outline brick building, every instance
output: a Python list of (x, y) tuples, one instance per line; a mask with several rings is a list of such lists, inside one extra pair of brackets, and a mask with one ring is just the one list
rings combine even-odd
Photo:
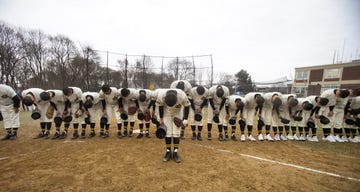
[(320, 95), (324, 90), (332, 88), (360, 88), (360, 60), (355, 60), (349, 63), (335, 64), (313, 66), (305, 67), (295, 68), (295, 76), (291, 92), (296, 94), (301, 97), (312, 95)]

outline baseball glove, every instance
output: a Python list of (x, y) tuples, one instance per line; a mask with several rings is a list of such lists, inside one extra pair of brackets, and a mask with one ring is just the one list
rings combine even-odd
[(144, 120), (146, 121), (150, 121), (151, 117), (150, 110), (149, 112), (148, 110), (144, 112)]
[(294, 116), (294, 121), (302, 121), (303, 119), (303, 117), (301, 116)]
[(129, 115), (133, 115), (137, 112), (138, 108), (136, 107), (129, 107), (128, 109), (128, 113)]
[(178, 127), (183, 127), (183, 125), (184, 127), (183, 122), (180, 118), (174, 117), (173, 120), (174, 124)]
[(0, 121), (3, 121), (3, 117), (0, 111)]
[(140, 111), (139, 111), (137, 115), (138, 120), (144, 120), (145, 114), (144, 116), (144, 112)]
[(52, 106), (54, 105), (50, 105), (47, 110), (46, 112), (46, 116), (48, 119), (52, 119), (52, 118), (54, 114), (55, 108)]
[(350, 118), (346, 118), (348, 119), (345, 119), (345, 123), (349, 125), (354, 125), (355, 123), (356, 122), (352, 119)]
[(289, 124), (290, 122), (291, 121), (285, 118), (281, 118), (281, 123), (285, 124)]

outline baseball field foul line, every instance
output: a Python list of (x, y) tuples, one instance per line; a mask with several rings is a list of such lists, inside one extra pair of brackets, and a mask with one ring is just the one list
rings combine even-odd
[(206, 148), (222, 152), (227, 153), (236, 154), (245, 157), (256, 159), (262, 161), (278, 164), (282, 165), (299, 169), (306, 170), (312, 172), (318, 173), (335, 177), (342, 178), (355, 181), (360, 182), (360, 179), (356, 178), (350, 177), (345, 176), (334, 173), (318, 170), (302, 166), (293, 164), (287, 163), (282, 162), (268, 159), (255, 156), (246, 154), (238, 153), (227, 150), (219, 149), (209, 146), (202, 145), (200, 144), (194, 144), (205, 148)]

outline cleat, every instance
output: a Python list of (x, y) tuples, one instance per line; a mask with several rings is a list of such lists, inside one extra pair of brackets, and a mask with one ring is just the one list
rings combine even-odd
[(192, 139), (191, 137), (192, 140), (196, 140), (196, 134), (194, 132), (192, 135)]
[(109, 137), (109, 132), (107, 131), (100, 137), (105, 138)]
[(332, 135), (328, 135), (325, 139), (327, 141), (332, 142), (336, 142), (336, 140)]
[(56, 139), (60, 137), (60, 133), (57, 131), (56, 131), (53, 137), (52, 138), (52, 139)]
[(10, 139), (11, 140), (16, 140), (17, 138), (17, 134), (12, 133)]
[(144, 136), (143, 133), (139, 133), (139, 135), (137, 135), (138, 140), (139, 139), (143, 137)]
[(63, 131), (59, 138), (61, 139), (65, 139), (67, 136), (67, 132), (65, 131)]
[(200, 133), (197, 134), (197, 139), (198, 141), (202, 141), (202, 138)]
[(128, 135), (128, 134), (127, 130), (124, 130), (123, 135), (125, 137), (129, 136)]
[(312, 137), (312, 141), (315, 142), (319, 142), (319, 141), (316, 135), (315, 135), (313, 136)]
[(258, 135), (258, 140), (261, 141), (265, 140), (264, 139), (263, 135), (261, 134)]
[(256, 141), (256, 139), (251, 135), (250, 135), (246, 138), (251, 141)]
[(207, 139), (210, 140), (212, 140), (212, 136), (210, 132), (209, 131)]
[(134, 133), (133, 135), (133, 129), (131, 129), (130, 128), (128, 137), (133, 137)]
[(294, 140), (295, 139), (293, 135), (289, 133), (286, 137), (288, 140)]
[(178, 153), (179, 152), (174, 152), (173, 157), (173, 158), (176, 163), (180, 163), (181, 161), (181, 159)]
[(220, 141), (224, 141), (224, 139), (222, 134), (219, 134), (219, 136), (218, 140)]
[(306, 140), (304, 135), (302, 133), (299, 138), (300, 141), (305, 141)]
[(47, 131), (45, 132), (43, 137), (46, 139), (49, 139), (50, 137), (50, 133)]
[(246, 137), (243, 133), (240, 137), (240, 141), (246, 141)]
[(355, 138), (349, 137), (348, 140), (352, 143), (358, 143), (358, 142)]
[(89, 135), (89, 137), (93, 137), (97, 134), (93, 131), (91, 131)]
[(305, 137), (307, 141), (313, 142), (313, 140), (311, 136), (307, 135), (305, 136), (307, 137)]
[(338, 136), (340, 135), (336, 135), (332, 137), (337, 141), (335, 142), (345, 142)]
[(280, 138), (280, 135), (279, 134), (275, 134), (274, 136), (274, 140), (278, 141), (282, 140)]
[(281, 134), (280, 137), (281, 140), (286, 141), (289, 139), (285, 136)]
[(163, 162), (166, 162), (170, 160), (171, 156), (171, 151), (168, 149), (167, 148), (165, 156), (163, 158)]
[(184, 140), (185, 138), (185, 137), (184, 133), (181, 133), (180, 135), (180, 139)]
[(228, 134), (225, 134), (225, 138), (224, 139), (225, 141), (229, 140), (229, 138)]
[(233, 141), (237, 141), (237, 139), (235, 135), (235, 133), (233, 133), (231, 137), (231, 138)]
[(151, 138), (149, 132), (146, 132), (145, 135), (146, 138)]
[(82, 131), (81, 133), (81, 137), (82, 139), (86, 138), (86, 134), (85, 131)]
[[(36, 136), (33, 138), (36, 139), (43, 138), (44, 136), (44, 132), (41, 132)], [(10, 134), (10, 136), (11, 136), (11, 135)], [(9, 136), (9, 138), (10, 138), (10, 137)]]
[(360, 136), (358, 135), (353, 138), (358, 142), (360, 142)]
[(122, 133), (120, 132), (117, 133), (117, 138), (119, 138), (119, 139), (123, 137)]
[(266, 140), (270, 141), (274, 141), (274, 140), (271, 136), (270, 134), (267, 134), (265, 137)]
[(74, 132), (73, 135), (72, 139), (77, 139), (79, 136), (78, 132)]
[(346, 136), (342, 136), (341, 139), (345, 142), (349, 142), (348, 138)]
[(295, 133), (293, 137), (295, 139), (293, 140), (299, 141), (300, 139)]

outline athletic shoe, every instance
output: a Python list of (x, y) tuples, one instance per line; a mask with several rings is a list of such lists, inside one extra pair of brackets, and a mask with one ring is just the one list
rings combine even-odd
[(17, 134), (12, 133), (10, 139), (11, 140), (16, 140), (17, 138)]
[(119, 139), (123, 137), (122, 133), (120, 132), (117, 133), (117, 138), (119, 138)]
[(240, 138), (240, 141), (245, 141), (246, 139), (245, 135), (243, 133)]
[(73, 135), (72, 139), (77, 139), (79, 136), (78, 132), (74, 132)]
[(133, 137), (133, 130), (131, 128), (129, 131), (129, 135), (127, 136), (132, 137)]
[(103, 138), (105, 138), (109, 137), (109, 132), (107, 131), (105, 131), (102, 137)]
[(263, 135), (261, 134), (258, 135), (258, 140), (261, 141), (265, 140), (264, 139)]
[(348, 140), (353, 143), (358, 143), (358, 142), (355, 138), (349, 137)]
[(356, 142), (360, 142), (360, 136), (358, 135), (353, 138), (356, 140), (358, 141)]
[(212, 136), (210, 132), (209, 131), (207, 139), (210, 140), (212, 140)]
[(143, 137), (143, 133), (139, 133), (137, 136), (138, 140), (139, 139)]
[(85, 131), (82, 131), (81, 133), (81, 137), (82, 139), (86, 138), (86, 134)]
[(345, 142), (338, 136), (340, 135), (336, 135), (332, 137), (338, 142)]
[(251, 135), (250, 135), (246, 138), (251, 141), (256, 141), (256, 139)]
[(185, 138), (185, 137), (184, 133), (181, 133), (180, 135), (180, 139), (184, 140)]
[(326, 138), (327, 141), (332, 142), (336, 142), (336, 140), (332, 135), (328, 135)]
[(295, 139), (293, 135), (289, 133), (286, 137), (288, 140), (294, 140)]
[(293, 136), (294, 140), (299, 141), (300, 139), (295, 133)]
[(163, 158), (163, 162), (166, 162), (170, 160), (171, 158), (171, 151), (170, 150), (166, 150), (166, 152)]
[(48, 139), (50, 135), (51, 134), (47, 131), (45, 132), (43, 137), (46, 139)]
[(271, 136), (270, 134), (267, 134), (265, 137), (266, 140), (270, 141), (274, 141), (274, 140)]
[(127, 130), (124, 130), (123, 135), (125, 137), (129, 136), (128, 135), (128, 134)]
[(346, 136), (342, 136), (341, 139), (345, 142), (349, 142), (348, 138)]
[(197, 139), (198, 141), (202, 141), (202, 138), (200, 133), (197, 134)]
[(275, 134), (274, 136), (274, 140), (279, 141), (280, 141), (280, 138), (279, 134)]
[(315, 135), (313, 136), (312, 137), (312, 141), (315, 142), (319, 142), (319, 141), (316, 135)]
[(224, 139), (225, 141), (229, 140), (229, 138), (228, 134), (225, 134), (225, 138)]
[(56, 131), (52, 138), (52, 139), (56, 139), (60, 137), (60, 133), (57, 131)]
[(192, 140), (196, 140), (196, 134), (194, 132), (192, 135), (192, 139), (191, 137)]
[(306, 136), (306, 140), (310, 141), (311, 143), (313, 141), (311, 136), (307, 135)]
[(289, 139), (285, 136), (281, 134), (280, 137), (281, 140), (286, 141)]
[(63, 131), (59, 138), (61, 139), (65, 139), (67, 136), (67, 132), (65, 131)]
[(147, 138), (150, 138), (150, 136), (149, 132), (146, 132), (145, 135)]
[(93, 137), (97, 134), (93, 131), (91, 131), (89, 135), (89, 137)]
[(180, 163), (181, 161), (181, 159), (178, 153), (179, 152), (174, 152), (173, 154), (173, 158), (176, 163)]
[(224, 141), (224, 139), (222, 134), (219, 134), (219, 136), (218, 140), (220, 141)]
[(299, 138), (300, 141), (305, 141), (306, 140), (304, 135), (302, 133)]

